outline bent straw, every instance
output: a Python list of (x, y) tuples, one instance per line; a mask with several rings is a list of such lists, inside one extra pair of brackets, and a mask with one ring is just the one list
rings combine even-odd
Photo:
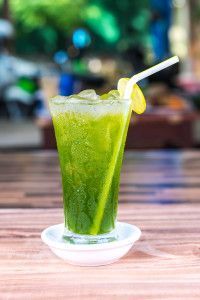
[(125, 91), (124, 98), (127, 99), (131, 97), (132, 88), (134, 85), (134, 84), (143, 79), (170, 66), (178, 62), (179, 62), (179, 60), (178, 56), (174, 56), (170, 58), (148, 69), (137, 74), (130, 78), (125, 89)]

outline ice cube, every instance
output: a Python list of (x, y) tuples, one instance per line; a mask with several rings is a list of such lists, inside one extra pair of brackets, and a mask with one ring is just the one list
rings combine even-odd
[(108, 98), (108, 94), (106, 92), (104, 95), (103, 93), (100, 97), (101, 100), (107, 100)]
[(116, 90), (112, 90), (110, 91), (109, 91), (107, 99), (112, 100), (119, 99), (120, 97), (120, 95), (118, 91)]
[(91, 89), (87, 89), (82, 91), (77, 95), (83, 98), (95, 100), (99, 99), (99, 95), (96, 94), (95, 90)]

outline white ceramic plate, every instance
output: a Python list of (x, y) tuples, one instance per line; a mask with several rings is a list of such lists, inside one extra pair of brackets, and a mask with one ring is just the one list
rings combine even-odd
[(42, 232), (41, 237), (44, 243), (48, 245), (54, 254), (71, 264), (82, 266), (96, 266), (109, 264), (115, 262), (126, 254), (137, 240), (141, 237), (141, 232), (139, 228), (133, 225), (126, 223), (120, 222), (116, 223), (117, 240), (108, 243), (96, 244), (69, 244), (63, 239), (64, 225), (60, 224), (54, 225), (47, 228)]

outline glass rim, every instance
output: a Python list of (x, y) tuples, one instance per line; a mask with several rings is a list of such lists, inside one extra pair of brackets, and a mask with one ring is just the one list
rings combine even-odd
[(98, 99), (94, 100), (85, 98), (81, 99), (76, 99), (76, 97), (72, 98), (67, 98), (70, 96), (66, 96), (56, 95), (58, 96), (51, 97), (49, 100), (51, 103), (60, 105), (65, 104), (90, 104), (88, 105), (97, 104), (105, 104), (122, 103), (127, 103), (131, 101), (131, 99), (125, 99), (121, 98), (117, 99)]

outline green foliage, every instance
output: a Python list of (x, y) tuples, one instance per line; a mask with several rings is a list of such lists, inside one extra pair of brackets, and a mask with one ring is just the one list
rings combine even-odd
[(32, 53), (30, 54), (39, 53), (50, 54), (59, 48), (64, 48), (66, 44), (68, 35), (70, 37), (74, 28), (83, 25), (83, 21), (81, 17), (81, 12), (83, 9), (87, 0), (59, 0), (55, 1), (49, 0), (10, 0), (11, 14), (15, 24), (16, 34), (16, 50), (20, 53)]
[(103, 38), (106, 42), (110, 43), (114, 43), (118, 41), (120, 36), (120, 29), (117, 23), (117, 19), (113, 16), (112, 12), (107, 11), (106, 9), (99, 5), (91, 4), (86, 7), (83, 13), (83, 18), (84, 16), (85, 21), (93, 31)]
[(58, 0), (54, 1), (50, 0), (10, 0), (12, 18), (15, 24), (16, 34), (16, 50), (20, 53), (42, 53), (51, 55), (55, 51), (66, 47), (66, 44), (71, 44), (71, 36), (74, 29), (81, 26), (88, 28), (92, 36), (92, 42), (91, 49), (99, 51), (123, 51), (130, 47), (135, 45), (145, 47), (149, 45), (149, 34), (148, 29), (149, 19), (148, 0), (133, 1), (129, 0)]
[(80, 13), (84, 6), (87, 0), (59, 0), (55, 1), (49, 0), (11, 0), (11, 7), (14, 20), (19, 20), (23, 24), (27, 31), (35, 30), (35, 28), (51, 24), (54, 27), (62, 31), (69, 32), (76, 26), (81, 25), (79, 24), (83, 22), (80, 18)]
[(117, 21), (118, 26), (120, 29), (121, 37), (118, 46), (121, 50), (125, 49), (131, 46), (135, 46), (135, 45), (144, 47), (148, 46), (149, 42), (149, 27), (148, 29), (150, 16), (149, 5), (149, 0), (132, 1), (126, 0), (127, 1), (118, 0), (112, 1), (114, 0), (96, 0), (96, 2), (100, 3), (110, 11), (114, 14), (113, 15)]

